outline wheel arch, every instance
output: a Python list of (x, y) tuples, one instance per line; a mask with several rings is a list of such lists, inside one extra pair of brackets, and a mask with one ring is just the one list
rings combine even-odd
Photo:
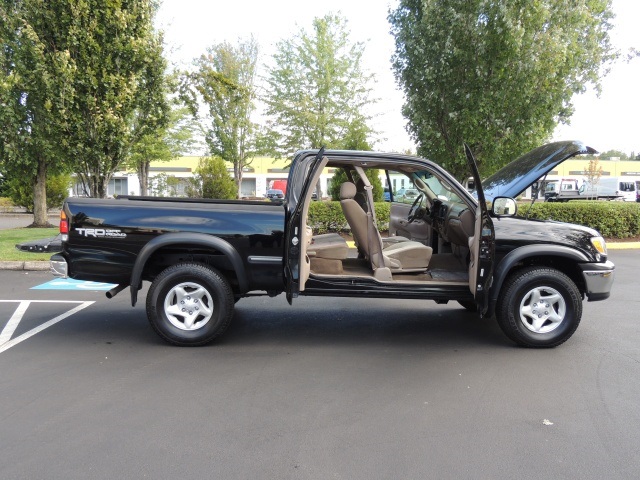
[(560, 270), (568, 276), (576, 285), (583, 296), (585, 291), (584, 282), (578, 264), (590, 261), (586, 255), (581, 252), (569, 247), (554, 245), (527, 245), (516, 249), (508, 253), (498, 264), (495, 269), (490, 296), (490, 303), (488, 315), (492, 316), (495, 312), (495, 307), (504, 282), (511, 273), (519, 268), (530, 266), (544, 266)]
[(140, 250), (137, 257), (131, 274), (130, 289), (132, 306), (135, 306), (137, 302), (137, 292), (141, 287), (142, 279), (142, 275), (149, 260), (153, 254), (163, 248), (171, 246), (191, 246), (209, 248), (214, 249), (219, 251), (228, 258), (235, 273), (237, 278), (239, 290), (243, 293), (248, 291), (248, 281), (245, 267), (239, 254), (235, 248), (225, 240), (219, 237), (200, 233), (177, 232), (171, 233), (163, 234), (152, 239)]

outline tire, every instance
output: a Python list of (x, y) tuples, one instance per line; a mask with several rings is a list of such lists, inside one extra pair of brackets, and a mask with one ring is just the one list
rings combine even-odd
[(461, 300), (463, 301), (458, 300), (457, 302), (464, 308), (468, 311), (471, 312), (478, 312), (478, 310), (477, 305), (475, 301), (471, 301)]
[(582, 297), (576, 285), (567, 275), (553, 268), (541, 267), (530, 267), (515, 272), (506, 280), (500, 295), (496, 310), (496, 315), (499, 326), (508, 337), (519, 345), (527, 347), (546, 348), (558, 346), (568, 340), (576, 330), (580, 322), (582, 313)]
[(199, 346), (207, 344), (224, 332), (232, 319), (234, 307), (234, 296), (228, 282), (218, 271), (200, 264), (192, 263), (182, 263), (167, 268), (157, 276), (150, 287), (147, 297), (146, 307), (148, 319), (152, 327), (163, 339), (172, 344), (180, 346)]

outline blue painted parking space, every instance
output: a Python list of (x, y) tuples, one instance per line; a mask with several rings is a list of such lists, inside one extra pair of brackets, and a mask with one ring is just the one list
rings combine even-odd
[(60, 290), (83, 291), (108, 291), (115, 287), (116, 284), (100, 282), (83, 281), (79, 280), (57, 278), (45, 283), (30, 288), (33, 290)]

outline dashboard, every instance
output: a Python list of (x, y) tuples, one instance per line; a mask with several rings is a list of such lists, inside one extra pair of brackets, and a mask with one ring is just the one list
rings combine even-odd
[(475, 217), (473, 213), (466, 204), (445, 201), (438, 199), (434, 199), (429, 214), (429, 220), (432, 226), (444, 241), (463, 246), (468, 246), (468, 240), (473, 234)]

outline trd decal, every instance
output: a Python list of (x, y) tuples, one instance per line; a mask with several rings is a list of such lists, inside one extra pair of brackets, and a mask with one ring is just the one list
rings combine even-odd
[(115, 238), (125, 238), (127, 235), (118, 229), (108, 229), (86, 228), (74, 228), (81, 236), (88, 237), (102, 238), (106, 237)]

